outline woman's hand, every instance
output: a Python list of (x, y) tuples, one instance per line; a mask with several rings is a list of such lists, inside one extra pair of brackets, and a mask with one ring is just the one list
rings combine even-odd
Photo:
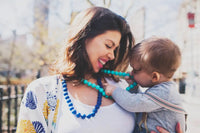
[[(169, 133), (167, 130), (161, 127), (158, 126), (156, 127), (159, 132), (160, 133)], [(180, 125), (179, 121), (176, 126), (176, 133), (183, 133), (180, 126)], [(155, 131), (151, 131), (151, 133), (157, 133)]]

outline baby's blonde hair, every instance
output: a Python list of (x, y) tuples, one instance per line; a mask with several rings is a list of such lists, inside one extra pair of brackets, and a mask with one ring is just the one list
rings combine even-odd
[(181, 61), (181, 53), (178, 46), (173, 42), (167, 38), (164, 38), (152, 37), (150, 38), (145, 40), (140, 43), (137, 44), (132, 48), (130, 58), (130, 62), (133, 61), (137, 61), (141, 66), (144, 70), (150, 73), (156, 71), (163, 74), (165, 77), (170, 78), (172, 77), (174, 73), (180, 65)]

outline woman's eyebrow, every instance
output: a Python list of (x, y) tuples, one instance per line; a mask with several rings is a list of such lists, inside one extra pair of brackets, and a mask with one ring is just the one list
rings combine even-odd
[(108, 41), (112, 43), (112, 46), (115, 46), (116, 45), (112, 40), (108, 39), (105, 40)]

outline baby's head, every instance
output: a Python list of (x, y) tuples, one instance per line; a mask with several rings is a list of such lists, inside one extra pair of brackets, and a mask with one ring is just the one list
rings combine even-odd
[(154, 72), (156, 72), (163, 75), (166, 79), (168, 79), (172, 78), (173, 75), (177, 69), (180, 65), (181, 61), (181, 53), (178, 46), (173, 42), (170, 40), (166, 38), (162, 38), (152, 37), (150, 38), (145, 40), (140, 43), (137, 44), (132, 48), (130, 58), (130, 63), (134, 70), (135, 63), (138, 64), (139, 64), (141, 70), (145, 71), (146, 73), (151, 74)]

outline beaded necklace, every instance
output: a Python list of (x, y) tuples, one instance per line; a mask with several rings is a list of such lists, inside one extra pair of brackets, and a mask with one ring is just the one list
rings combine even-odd
[[(102, 94), (99, 92), (98, 91), (97, 103), (94, 108), (92, 112), (93, 113), (87, 114), (89, 115), (78, 113), (80, 112), (77, 112), (73, 105), (73, 104), (69, 96), (66, 82), (63, 78), (62, 80), (63, 92), (64, 92), (63, 94), (65, 98), (66, 102), (68, 105), (69, 109), (73, 115), (74, 115), (78, 118), (82, 118), (83, 119), (87, 118), (89, 119), (95, 116), (95, 115), (98, 111), (99, 107), (100, 108), (102, 100)], [(101, 86), (102, 88), (102, 84), (100, 79), (97, 79), (97, 81), (100, 87)]]
[[(80, 112), (77, 112), (73, 105), (73, 104), (69, 96), (66, 82), (63, 78), (61, 81), (62, 81), (63, 91), (64, 93), (63, 94), (65, 98), (66, 102), (68, 105), (69, 109), (73, 115), (74, 115), (78, 118), (82, 118), (83, 119), (87, 118), (89, 119), (95, 116), (98, 111), (99, 107), (100, 108), (102, 100), (102, 96), (106, 97), (107, 98), (113, 98), (110, 96), (106, 95), (102, 85), (101, 80), (99, 77), (97, 80), (98, 85), (95, 84), (90, 82), (85, 79), (82, 79), (82, 82), (87, 85), (98, 90), (97, 104), (95, 106), (92, 112), (93, 113), (87, 114), (89, 115), (78, 113)], [(129, 77), (134, 78), (128, 73), (114, 71), (103, 69), (100, 71), (107, 74), (111, 74), (124, 77), (127, 76), (131, 76)], [(130, 85), (130, 86), (125, 89), (128, 91), (129, 91), (137, 85), (137, 84), (135, 81), (134, 83)]]
[[(98, 90), (98, 93), (99, 91), (102, 95), (103, 96), (107, 98), (113, 98), (110, 96), (106, 95), (105, 91), (104, 91), (103, 87), (99, 87), (101, 86), (94, 84), (96, 83), (92, 83), (86, 80), (87, 79), (82, 79), (82, 82), (88, 86), (89, 86)], [(102, 69), (101, 72), (108, 74), (116, 75), (119, 76), (123, 77), (128, 76), (132, 78), (133, 80), (133, 78), (129, 73), (121, 72), (114, 71), (110, 70)], [(127, 87), (126, 90), (129, 91), (134, 88), (137, 84), (135, 81), (134, 83)]]

